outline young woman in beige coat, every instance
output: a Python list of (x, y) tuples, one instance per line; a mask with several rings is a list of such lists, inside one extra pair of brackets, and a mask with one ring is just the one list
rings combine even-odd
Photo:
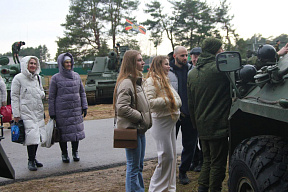
[(144, 90), (147, 97), (149, 101), (150, 107), (152, 114), (152, 120), (153, 124), (150, 130), (152, 135), (155, 140), (157, 147), (158, 160), (158, 164), (151, 179), (149, 188), (149, 192), (163, 191), (176, 192), (176, 130), (175, 126), (178, 119), (180, 115), (181, 100), (178, 94), (170, 84), (167, 76), (170, 69), (168, 58), (165, 56), (158, 56), (153, 59), (148, 74), (147, 79), (144, 84)]
[(115, 86), (113, 102), (113, 106), (116, 111), (117, 117), (117, 128), (133, 128), (137, 129), (137, 135), (138, 145), (136, 149), (130, 149), (126, 148), (126, 157), (127, 161), (126, 176), (126, 192), (144, 192), (144, 184), (142, 174), (146, 143), (145, 132), (150, 128), (152, 124), (148, 100), (145, 95), (142, 86), (142, 73), (145, 62), (143, 60), (141, 55), (139, 51), (133, 50), (128, 50), (124, 55), (119, 75)]

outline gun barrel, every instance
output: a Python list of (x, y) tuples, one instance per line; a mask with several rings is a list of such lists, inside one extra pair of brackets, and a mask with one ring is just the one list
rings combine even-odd
[(17, 74), (17, 71), (15, 70), (7, 69), (5, 68), (1, 70), (1, 74), (8, 74), (13, 75)]

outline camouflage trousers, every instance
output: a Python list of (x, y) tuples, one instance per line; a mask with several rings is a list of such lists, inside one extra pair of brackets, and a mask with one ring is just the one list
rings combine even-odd
[(200, 190), (200, 188), (205, 189), (210, 190), (210, 192), (220, 192), (222, 189), (222, 183), (225, 178), (226, 166), (227, 166), (228, 146), (228, 139), (226, 136), (225, 138), (210, 140), (201, 140), (201, 144), (203, 155), (203, 163), (200, 175), (198, 181), (199, 187), (199, 191), (204, 192), (207, 190)]

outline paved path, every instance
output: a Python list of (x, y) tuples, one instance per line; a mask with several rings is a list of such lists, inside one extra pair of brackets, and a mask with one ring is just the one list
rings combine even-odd
[[(75, 172), (93, 170), (101, 169), (124, 164), (126, 160), (125, 149), (113, 149), (113, 118), (109, 119), (84, 121), (86, 138), (79, 143), (79, 150), (80, 162), (74, 162), (71, 153), (71, 146), (69, 142), (68, 147), (68, 151), (70, 158), (70, 163), (66, 164), (62, 163), (60, 147), (58, 143), (54, 144), (51, 148), (38, 147), (37, 155), (37, 159), (44, 164), (44, 167), (40, 168), (35, 172), (29, 171), (27, 167), (28, 159), (26, 147), (20, 144), (11, 142), (11, 137), (10, 129), (4, 129), (4, 134), (5, 138), (0, 142), (5, 151), (15, 171), (16, 176), (16, 180), (24, 180), (45, 177), (53, 175), (58, 175)], [(148, 159), (157, 157), (156, 146), (149, 130), (146, 134), (146, 150), (145, 159)], [(181, 154), (182, 146), (181, 142), (182, 138), (180, 133), (177, 140), (177, 153)], [(13, 181), (13, 180), (0, 177), (0, 184)]]

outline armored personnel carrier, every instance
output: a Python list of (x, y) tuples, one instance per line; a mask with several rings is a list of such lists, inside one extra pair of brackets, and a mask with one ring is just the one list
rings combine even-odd
[(98, 103), (105, 102), (112, 100), (113, 96), (114, 89), (117, 79), (119, 69), (121, 65), (124, 54), (127, 50), (129, 50), (128, 46), (119, 46), (116, 51), (109, 52), (108, 56), (104, 57), (96, 57), (91, 71), (88, 72), (87, 78), (85, 84), (85, 89), (87, 100), (89, 105), (94, 105)]
[(218, 54), (216, 59), (218, 70), (226, 73), (231, 85), (231, 94), (232, 104), (229, 117), (229, 177), (228, 184), (230, 192), (253, 192), (276, 191), (288, 191), (288, 80), (288, 54), (276, 61), (277, 55), (275, 49), (269, 45), (259, 46), (258, 53), (258, 59), (262, 65), (256, 68), (254, 65), (241, 65), (241, 55), (237, 52), (226, 52)]

